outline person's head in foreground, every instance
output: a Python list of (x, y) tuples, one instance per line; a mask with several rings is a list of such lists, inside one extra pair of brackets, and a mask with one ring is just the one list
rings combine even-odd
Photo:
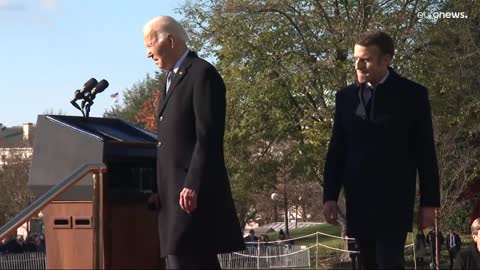
[(478, 250), (480, 251), (480, 218), (478, 218), (474, 220), (471, 226), (471, 234), (473, 239), (476, 244)]

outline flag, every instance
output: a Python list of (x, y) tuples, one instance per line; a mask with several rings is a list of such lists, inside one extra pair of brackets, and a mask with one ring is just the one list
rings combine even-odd
[(114, 103), (118, 103), (119, 101), (119, 93), (117, 92), (110, 95), (110, 97), (114, 99)]

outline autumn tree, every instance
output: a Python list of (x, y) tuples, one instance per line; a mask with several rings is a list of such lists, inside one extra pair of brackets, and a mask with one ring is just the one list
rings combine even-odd
[(164, 73), (156, 72), (153, 77), (151, 75), (147, 74), (146, 78), (141, 81), (136, 83), (130, 88), (125, 89), (123, 92), (123, 104), (116, 104), (104, 113), (104, 117), (116, 117), (139, 125), (148, 129), (155, 130), (155, 125), (154, 116), (156, 112), (155, 108), (158, 100), (159, 93), (165, 79)]

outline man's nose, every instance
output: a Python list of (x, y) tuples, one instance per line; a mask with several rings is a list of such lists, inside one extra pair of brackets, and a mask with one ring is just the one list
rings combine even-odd
[(365, 66), (363, 61), (359, 60), (356, 60), (355, 63), (355, 68), (356, 70), (363, 69), (364, 69)]
[(153, 57), (153, 55), (150, 50), (151, 49), (147, 49), (147, 58), (149, 58)]

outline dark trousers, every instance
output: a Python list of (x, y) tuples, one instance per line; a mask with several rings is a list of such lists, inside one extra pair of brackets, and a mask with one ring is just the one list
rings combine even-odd
[(211, 254), (209, 255), (193, 255), (189, 256), (181, 255), (167, 255), (167, 269), (221, 269), (220, 266), (217, 255), (215, 254)]
[(356, 270), (360, 269), (359, 263), (359, 259), (357, 254), (352, 254), (350, 255), (352, 266), (352, 270)]
[(449, 263), (450, 261), (449, 269), (452, 269), (453, 267), (454, 261), (457, 254), (457, 250), (451, 249), (448, 250), (449, 256)]
[(362, 236), (357, 236), (360, 254), (360, 261), (361, 269), (404, 269), (404, 249), (407, 232), (397, 232), (391, 231), (376, 237)]
[(417, 269), (424, 269), (426, 265), (426, 261), (424, 257), (417, 257), (416, 259), (416, 263)]

